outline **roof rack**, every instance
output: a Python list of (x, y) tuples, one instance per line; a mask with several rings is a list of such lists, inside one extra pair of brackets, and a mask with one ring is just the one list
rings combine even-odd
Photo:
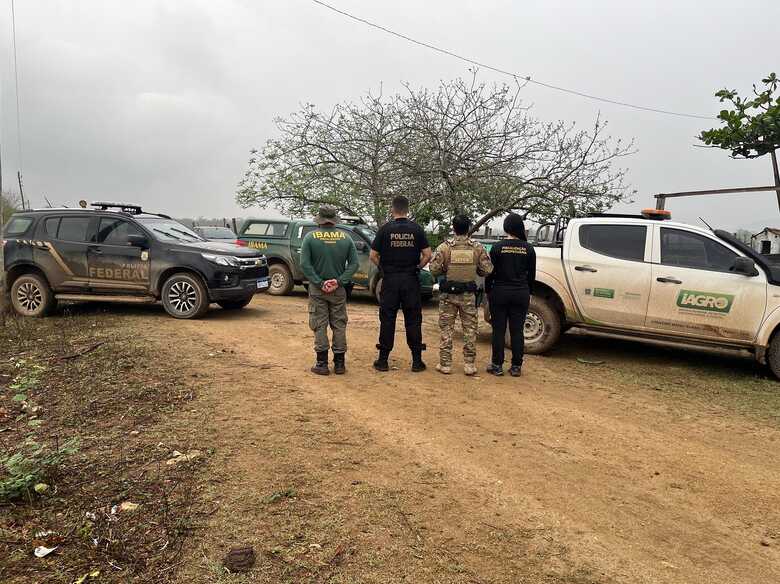
[(90, 205), (104, 211), (116, 209), (122, 212), (135, 215), (143, 212), (141, 206), (126, 203), (112, 202), (94, 202)]

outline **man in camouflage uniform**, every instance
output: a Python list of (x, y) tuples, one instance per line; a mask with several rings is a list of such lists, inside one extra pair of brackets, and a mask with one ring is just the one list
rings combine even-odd
[(439, 325), (441, 330), (440, 361), (436, 368), (442, 374), (451, 374), (452, 366), (453, 333), (456, 320), (460, 316), (464, 337), (464, 374), (473, 376), (477, 370), (475, 365), (478, 313), (476, 304), (477, 276), (486, 276), (492, 272), (493, 266), (489, 256), (482, 246), (468, 236), (471, 225), (470, 219), (462, 214), (453, 219), (452, 224), (455, 235), (439, 246), (430, 264), (430, 269), (433, 276), (439, 280), (440, 289)]

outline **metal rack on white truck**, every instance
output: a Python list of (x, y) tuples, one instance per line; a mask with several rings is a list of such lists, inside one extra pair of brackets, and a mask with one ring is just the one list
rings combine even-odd
[(748, 352), (760, 362), (768, 364), (775, 375), (780, 377), (780, 294), (780, 269), (725, 231), (707, 229), (671, 221), (669, 211), (650, 209), (639, 215), (603, 215), (567, 220), (542, 226), (537, 237), (537, 277), (525, 329), (527, 353), (544, 353), (555, 344), (564, 330), (575, 327), (612, 335), (685, 348), (706, 347)]

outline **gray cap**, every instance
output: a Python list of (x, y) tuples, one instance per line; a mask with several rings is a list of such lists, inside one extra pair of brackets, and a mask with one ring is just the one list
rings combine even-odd
[(319, 225), (330, 224), (336, 224), (339, 220), (336, 208), (330, 205), (322, 205), (319, 210), (318, 215), (314, 218), (315, 222)]

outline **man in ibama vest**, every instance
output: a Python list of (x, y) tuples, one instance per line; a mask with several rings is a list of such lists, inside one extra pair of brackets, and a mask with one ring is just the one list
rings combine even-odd
[(476, 302), (477, 276), (486, 276), (492, 272), (493, 266), (489, 256), (481, 244), (471, 239), (468, 235), (471, 225), (470, 219), (464, 215), (459, 215), (453, 218), (452, 225), (455, 235), (439, 246), (430, 264), (430, 269), (433, 276), (439, 279), (439, 323), (441, 331), (440, 360), (436, 368), (440, 373), (450, 374), (452, 370), (453, 333), (456, 320), (460, 316), (464, 337), (464, 374), (473, 376), (477, 370), (475, 365), (478, 316)]
[(310, 370), (317, 375), (329, 375), (328, 356), (330, 345), (328, 337), (328, 325), (332, 328), (334, 361), (334, 374), (342, 374), (346, 373), (345, 356), (347, 348), (347, 338), (346, 331), (348, 322), (346, 289), (359, 265), (356, 248), (352, 240), (343, 230), (336, 227), (338, 218), (335, 207), (323, 205), (315, 218), (318, 228), (305, 236), (301, 249), (301, 268), (308, 281), (309, 305), (309, 325), (314, 334), (314, 344), (316, 355), (316, 363)]

